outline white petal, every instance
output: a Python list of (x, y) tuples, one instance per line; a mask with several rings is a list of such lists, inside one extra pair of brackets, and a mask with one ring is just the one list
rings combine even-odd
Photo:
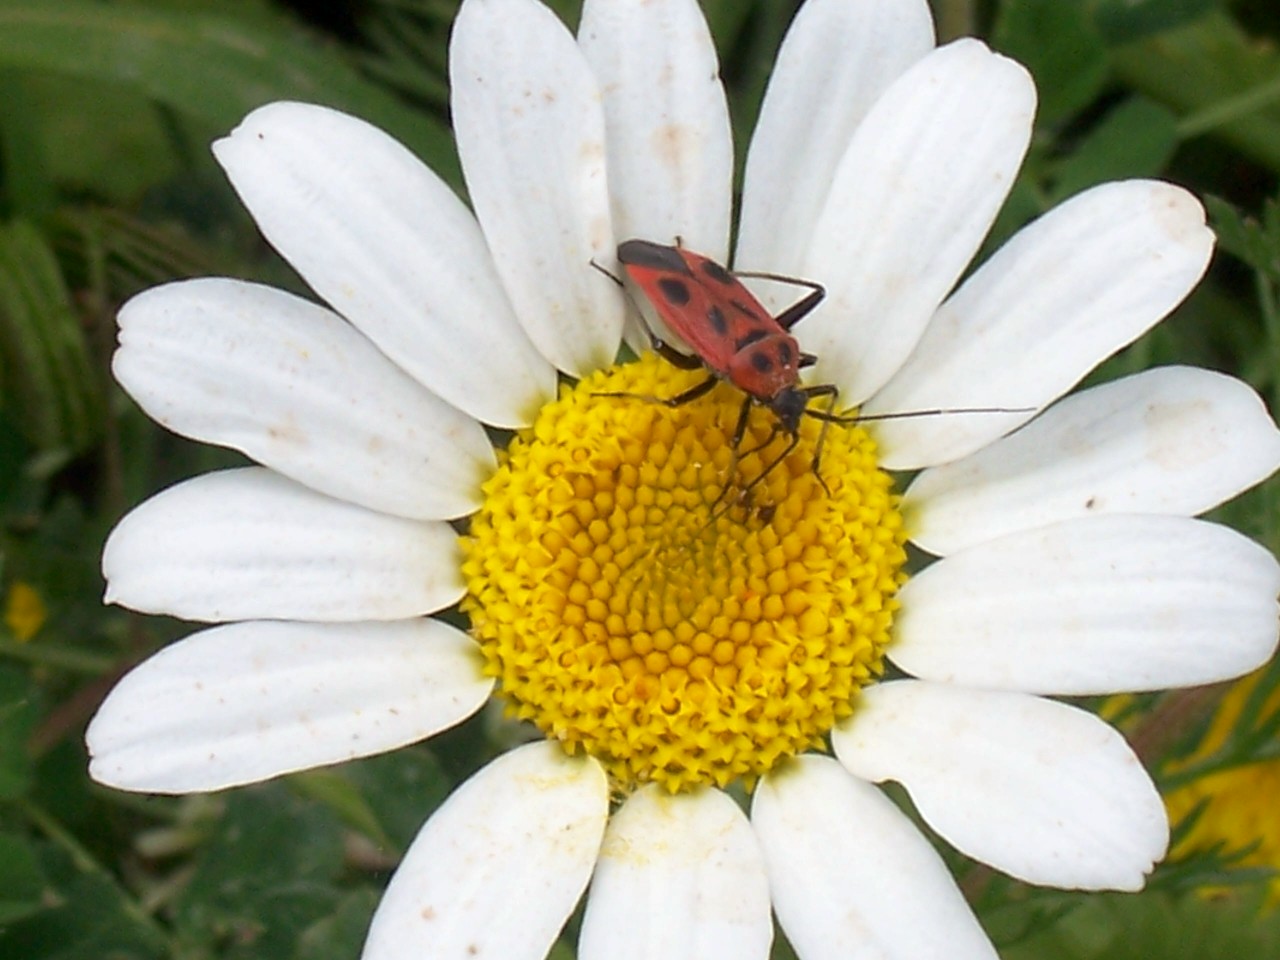
[(1162, 799), (1126, 741), (1098, 717), (1073, 707), (1024, 694), (978, 691), (914, 681), (883, 683), (865, 690), (854, 715), (832, 731), (832, 745), (842, 764), (854, 775), (880, 783), (890, 779), (904, 784), (922, 818), (948, 842), (966, 854), (1025, 881), (1062, 888), (1138, 890), (1168, 846), (1168, 824)]
[(716, 54), (709, 31), (696, 0), (585, 0), (577, 39), (595, 74), (604, 100), (609, 175), (615, 234), (619, 239), (640, 238), (669, 245), (680, 237), (684, 245), (721, 263), (727, 261), (733, 163), (732, 134)]
[(371, 339), (387, 356), (439, 396), (484, 422), (510, 427), (528, 424), (539, 406), (555, 395), (555, 372), (528, 340), (511, 310), (476, 221), (447, 186), (398, 142), (365, 122), (325, 107), (277, 102), (255, 110), (212, 150), (265, 236), (319, 295)]
[(798, 11), (781, 46), (755, 128), (745, 168), (741, 220), (734, 266), (793, 275), (800, 272), (813, 229), (825, 202), (839, 162), (856, 127), (891, 82), (934, 47), (933, 17), (925, 0), (808, 0)]
[(1011, 186), (1029, 141), (1035, 102), (1034, 84), (1021, 65), (992, 53), (977, 40), (962, 40), (941, 48), (919, 61), (889, 87), (859, 126), (837, 168), (826, 207), (817, 221), (802, 275), (826, 284), (829, 296), (823, 306), (796, 328), (804, 348), (819, 357), (809, 381), (839, 385), (846, 403), (858, 403), (878, 390), (902, 364), (936, 309), (974, 255)]
[(1102, 185), (1072, 198), (1019, 232), (943, 305), (913, 355), (896, 377), (863, 410), (868, 413), (988, 406), (1032, 409), (1008, 415), (951, 415), (886, 421), (875, 426), (885, 465), (899, 469), (946, 462), (972, 452), (1030, 418), (1033, 412), (1066, 392), (1100, 361), (1141, 335), (1175, 307), (1201, 278), (1213, 250), (1213, 233), (1205, 226), (1203, 208), (1193, 196), (1178, 187), (1154, 181), (1130, 181)]
[(975, 687), (1080, 695), (1160, 689), (1209, 683), (1240, 676), (1268, 660), (1277, 647), (1277, 594), (1280, 590), (1280, 566), (1267, 550), (1227, 527), (1178, 517), (1118, 515), (1078, 519), (1013, 534), (960, 551), (917, 574), (902, 588), (891, 658), (907, 672), (926, 679)]
[(494, 683), (481, 675), (478, 649), (465, 634), (436, 620), (420, 619), (393, 623), (327, 624), (252, 622), (212, 628), (170, 645), (130, 672), (106, 698), (86, 733), (93, 779), (117, 788), (164, 793), (210, 791), (386, 751), (426, 738), (461, 721), (483, 705)]
[(184, 436), (231, 447), (320, 492), (376, 510), (417, 519), (440, 519), (464, 515), (478, 507), (481, 483), (495, 469), (492, 448), (480, 424), (434, 396), (401, 371), (349, 325), (328, 310), (281, 291), (240, 281), (208, 278), (169, 284), (135, 296), (119, 311), (120, 347), (113, 359), (113, 373), (153, 420)]
[(936, 852), (901, 812), (877, 788), (851, 777), (831, 759), (808, 755), (762, 780), (752, 806), (752, 819), (764, 853), (775, 911), (800, 960), (997, 960), (997, 956)]
[(959, 461), (922, 472), (910, 486), (902, 502), (915, 544), (938, 555), (1007, 533), (1075, 517), (1112, 513), (1157, 513), (1189, 516), (1204, 512), (1267, 478), (1280, 466), (1280, 434), (1257, 394), (1244, 382), (1199, 368), (1167, 367), (1147, 371), (1069, 396), (1017, 432)]
[(544, 741), (520, 747), (496, 759), (456, 790), (428, 821), (404, 857), (374, 916), (362, 960), (472, 960), (485, 957), (506, 960), (542, 960), (585, 888), (598, 853), (608, 810), (608, 786), (602, 769), (591, 759), (570, 759), (555, 745)]
[(751, 826), (735, 802), (719, 790), (707, 789), (671, 797), (652, 784), (634, 793), (610, 821), (590, 891), (578, 948), (580, 960), (642, 960), (661, 957), (670, 960), (746, 960), (768, 957), (772, 935), (769, 894), (762, 858)]
[(446, 522), (408, 520), (377, 513), (321, 495), (260, 467), (214, 472), (173, 486), (137, 507), (120, 521), (105, 544), (102, 565), (108, 584), (105, 601), (148, 613), (163, 613), (190, 620), (289, 619), (324, 621), (396, 620), (432, 612), (454, 603), (464, 592), (455, 533)]
[(534, 0), (466, 0), (455, 22), (450, 50), (451, 114), (470, 197), (517, 316), (540, 351), (559, 368), (577, 377), (612, 363), (620, 342), (625, 302), (614, 285), (590, 266), (591, 262), (612, 263), (615, 247), (606, 181), (604, 119), (595, 79), (571, 35), (553, 13)]

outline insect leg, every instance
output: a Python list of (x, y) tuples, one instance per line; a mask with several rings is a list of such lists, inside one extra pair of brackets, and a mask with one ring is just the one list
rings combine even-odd
[(732, 445), (732, 449), (737, 452), (745, 435), (749, 417), (750, 409), (752, 405), (752, 398), (748, 396), (744, 398), (735, 427)]
[(820, 397), (827, 397), (826, 409), (822, 411), (804, 411), (809, 415), (822, 422), (811, 466), (812, 471), (826, 494), (830, 496), (831, 492), (820, 473), (820, 462), (826, 435), (831, 422), (838, 422), (833, 411), (839, 395), (838, 388), (833, 384), (822, 384), (804, 388), (802, 392), (810, 400)]
[(671, 398), (658, 400), (668, 407), (677, 407), (696, 400), (712, 390), (719, 381), (714, 375), (710, 375), (704, 380), (690, 388)]
[(698, 369), (705, 366), (702, 360), (695, 355), (681, 353), (656, 336), (654, 332), (648, 328), (647, 321), (644, 325), (650, 339), (650, 347), (668, 362), (679, 369), (686, 370)]
[(798, 302), (785, 310), (774, 319), (785, 330), (790, 330), (796, 323), (815, 309), (825, 297), (825, 289), (818, 286), (813, 291)]
[(824, 286), (814, 281), (764, 272), (746, 271), (734, 271), (734, 276), (771, 280), (805, 287), (812, 291), (801, 300), (785, 310), (774, 319), (784, 330), (788, 330), (800, 320), (814, 310), (825, 297), (826, 291)]
[(746, 396), (743, 401), (735, 427), (733, 439), (731, 443), (731, 460), (728, 472), (728, 479), (711, 505), (714, 520), (717, 516), (714, 512), (715, 507), (724, 499), (729, 490), (732, 479), (736, 474), (741, 455), (739, 450), (747, 428), (752, 399)]
[(591, 396), (600, 397), (626, 397), (644, 400), (648, 402), (661, 404), (670, 407), (677, 407), (696, 400), (712, 390), (719, 381), (717, 377), (712, 375), (688, 389), (670, 398), (665, 398), (626, 392), (594, 392)]
[(622, 279), (611, 272), (593, 259), (588, 262), (592, 268), (616, 284), (621, 289), (626, 290)]
[[(749, 497), (751, 491), (763, 481), (795, 448), (798, 444), (800, 439), (799, 432), (790, 435), (787, 446), (750, 481), (739, 490), (739, 498)], [(722, 516), (733, 506), (732, 501), (714, 512), (708, 520), (708, 524)], [(720, 503), (728, 489), (728, 484), (713, 506)], [(821, 476), (818, 480), (821, 484)]]
[(781, 431), (782, 432), (783, 427), (776, 422), (771, 425), (771, 429), (769, 434), (764, 441), (749, 449), (738, 451), (738, 457), (741, 458), (757, 452), (769, 446)]

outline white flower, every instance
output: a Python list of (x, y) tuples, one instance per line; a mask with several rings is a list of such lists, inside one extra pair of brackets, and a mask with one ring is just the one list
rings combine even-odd
[[(936, 49), (925, 0), (808, 0), (784, 43), (748, 158), (735, 265), (820, 280), (829, 298), (793, 331), (819, 361), (809, 382), (833, 384), (865, 413), (1000, 406), (1006, 413), (887, 420), (873, 427), (882, 467), (921, 470), (901, 502), (907, 535), (940, 559), (896, 589), (899, 559), (872, 573), (883, 585), (864, 614), (893, 633), (885, 655), (912, 678), (869, 685), (825, 726), (836, 759), (787, 746), (761, 760), (760, 743), (698, 742), (692, 768), (647, 745), (625, 758), (518, 694), (518, 707), (553, 736), (504, 754), (465, 784), (428, 820), (390, 885), (370, 931), (365, 957), (542, 957), (589, 883), (581, 957), (765, 957), (772, 937), (771, 906), (801, 957), (993, 958), (994, 952), (933, 848), (873, 783), (901, 781), (927, 823), (957, 849), (1032, 884), (1137, 890), (1168, 842), (1161, 799), (1122, 738), (1091, 713), (1045, 698), (1209, 683), (1248, 672), (1275, 651), (1280, 568), (1267, 551), (1225, 527), (1192, 518), (1269, 476), (1280, 464), (1280, 432), (1243, 382), (1194, 368), (1160, 368), (1062, 398), (1099, 362), (1155, 325), (1201, 278), (1213, 246), (1199, 204), (1179, 187), (1144, 180), (1088, 190), (1030, 225), (957, 287), (1015, 177), (1030, 136), (1035, 92), (1024, 69), (969, 39)], [(590, 262), (611, 265), (618, 241), (637, 236), (728, 260), (733, 146), (713, 48), (695, 0), (587, 0), (576, 40), (535, 0), (465, 0), (451, 43), (454, 122), (474, 214), (403, 148), (365, 123), (324, 108), (284, 103), (258, 109), (213, 149), (259, 226), (328, 307), (245, 282), (210, 278), (149, 290), (123, 308), (116, 376), (155, 420), (184, 435), (242, 450), (263, 466), (196, 477), (142, 504), (118, 525), (103, 555), (109, 600), (140, 610), (223, 624), (171, 645), (124, 678), (88, 731), (94, 778), (124, 789), (171, 793), (219, 789), (408, 745), (462, 721), (524, 668), (494, 661), (497, 632), (539, 633), (478, 599), (476, 545), (464, 563), (449, 522), (478, 510), (504, 544), (557, 537), (548, 563), (575, 551), (573, 528), (501, 527), (491, 505), (503, 483), (540, 485), (538, 472), (487, 484), (498, 462), (480, 423), (553, 433), (557, 372), (591, 378), (614, 361), (628, 304)], [(845, 613), (804, 620), (816, 598), (775, 588), (833, 526), (805, 463), (766, 487), (783, 500), (692, 529), (708, 563), (783, 557), (725, 616), (784, 631), (856, 632)], [(666, 491), (664, 476), (704, 468), (674, 433), (640, 490), (592, 487), (579, 576), (560, 598), (590, 618), (579, 639), (646, 613), (643, 590), (624, 605), (591, 551), (592, 521)], [(656, 408), (585, 389), (563, 408), (650, 420)], [(470, 592), (477, 640), (429, 616)], [(719, 784), (724, 761), (756, 785), (749, 819)], [(863, 433), (830, 429), (830, 457), (854, 464)], [(665, 626), (631, 629), (626, 655), (639, 664)], [(583, 440), (618, 453), (629, 435), (611, 427)], [(500, 562), (492, 580), (546, 581)], [(699, 629), (717, 643), (739, 636), (713, 619)], [(650, 667), (654, 702), (669, 691), (666, 669)], [(868, 682), (880, 664), (875, 650), (859, 663)]]

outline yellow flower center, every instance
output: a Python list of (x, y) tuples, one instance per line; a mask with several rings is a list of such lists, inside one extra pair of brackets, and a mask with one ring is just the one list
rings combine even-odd
[(652, 780), (673, 791), (742, 778), (747, 785), (787, 756), (822, 745), (829, 728), (852, 712), (856, 692), (880, 674), (905, 557), (904, 534), (890, 477), (877, 467), (873, 439), (859, 426), (833, 425), (826, 431), (820, 467), (829, 497), (812, 469), (821, 424), (806, 417), (796, 449), (758, 481), (763, 469), (786, 448), (786, 435), (769, 439), (775, 416), (766, 409), (753, 409), (736, 464), (731, 441), (744, 394), (725, 384), (698, 401), (671, 408), (652, 399), (678, 395), (707, 374), (677, 370), (650, 354), (637, 362), (591, 375), (542, 410), (536, 422), (514, 438), (463, 541), (468, 594), (462, 604), (499, 690), (515, 716), (531, 721), (571, 753), (584, 751), (603, 763), (620, 792)]

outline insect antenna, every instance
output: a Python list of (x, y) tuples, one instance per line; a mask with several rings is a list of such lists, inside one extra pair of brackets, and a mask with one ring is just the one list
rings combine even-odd
[(803, 414), (814, 419), (831, 423), (850, 425), (862, 423), (943, 415), (966, 414), (1026, 413), (1035, 411), (1035, 407), (964, 407), (962, 408), (937, 408), (874, 414), (865, 414), (842, 415), (823, 411), (807, 409)]
[(1031, 407), (1014, 408), (996, 407), (941, 408), (862, 415), (840, 415), (832, 412), (833, 401), (826, 410), (804, 409), (804, 415), (820, 421), (823, 425), (816, 446), (812, 467), (825, 491), (827, 486), (820, 476), (819, 467), (828, 424), (852, 425), (863, 423), (955, 414), (976, 414), (1023, 413), (1034, 412), (1035, 408)]
[[(820, 473), (821, 452), (828, 424), (849, 425), (870, 422), (959, 414), (1025, 413), (1035, 411), (1033, 407), (969, 407), (965, 408), (941, 408), (862, 415), (840, 415), (827, 410), (805, 408), (803, 414), (824, 423), (815, 448), (815, 454), (811, 467), (815, 477), (827, 496), (831, 497), (831, 491)], [(737, 500), (747, 496), (799, 445), (799, 431), (791, 433), (786, 447), (766, 464), (752, 479), (739, 489)], [(743, 436), (742, 423), (735, 436), (731, 476), (742, 457), (768, 447), (784, 428), (780, 422), (774, 422), (766, 441), (744, 452), (737, 450)], [(726, 483), (711, 506), (712, 512), (703, 529), (728, 513), (734, 505), (734, 501), (723, 503), (730, 489), (731, 481)], [(834, 403), (835, 393), (823, 390), (809, 395), (831, 397), (829, 402)]]

